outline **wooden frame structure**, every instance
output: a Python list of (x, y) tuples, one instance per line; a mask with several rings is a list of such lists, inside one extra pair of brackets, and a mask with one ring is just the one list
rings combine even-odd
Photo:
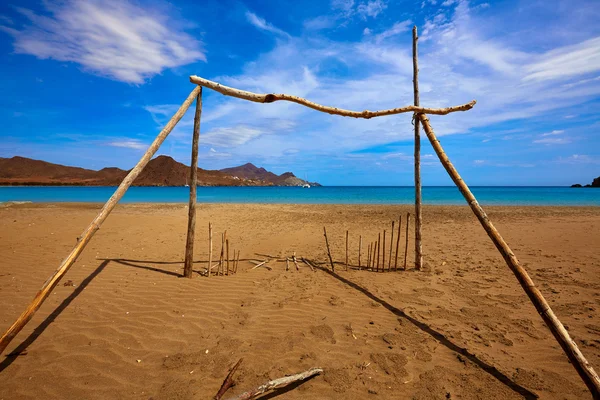
[[(196, 85), (187, 98), (161, 131), (136, 165), (127, 175), (98, 214), (78, 239), (77, 243), (55, 272), (46, 281), (31, 303), (0, 339), (0, 354), (30, 320), (61, 279), (72, 266), (101, 225), (191, 105), (196, 99), (196, 109), (193, 136), (188, 224), (184, 268), (184, 277), (192, 278), (192, 273), (195, 226), (198, 146), (199, 142), (203, 87), (214, 90), (224, 95), (260, 103), (271, 103), (277, 101), (290, 101), (322, 112), (341, 116), (367, 119), (404, 113), (413, 113), (415, 138), (415, 266), (418, 271), (422, 266), (421, 229), (420, 130), (421, 124), (440, 161), (478, 219), (484, 229), (503, 257), (525, 292), (586, 385), (595, 399), (600, 399), (600, 379), (556, 315), (520, 262), (490, 220), (445, 153), (431, 126), (427, 114), (440, 115), (469, 110), (476, 104), (475, 100), (462, 105), (443, 108), (429, 108), (420, 106), (418, 83), (417, 29), (415, 25), (413, 29), (413, 70), (414, 104), (402, 107), (376, 111), (354, 111), (321, 105), (300, 97), (284, 94), (259, 94), (225, 86), (197, 76), (190, 76), (190, 82)], [(212, 246), (212, 233), (209, 226), (210, 245)], [(330, 262), (334, 268), (329, 250)], [(324, 235), (327, 240), (327, 235), (324, 227)]]

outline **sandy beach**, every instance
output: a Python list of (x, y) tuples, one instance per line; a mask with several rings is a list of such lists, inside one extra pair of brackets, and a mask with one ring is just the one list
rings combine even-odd
[[(208, 257), (208, 222), (213, 223), (215, 235), (214, 257), (218, 257), (220, 232), (227, 230), (232, 249), (241, 250), (241, 258), (262, 259), (254, 253), (306, 257), (324, 265), (313, 273), (305, 263), (286, 271), (285, 262), (269, 263), (273, 270), (255, 269), (250, 261), (241, 261), (237, 275), (206, 278), (196, 274), (192, 280), (181, 278), (188, 211), (185, 205), (134, 204), (118, 206), (57, 288), (0, 359), (0, 399), (210, 399), (217, 392), (231, 365), (243, 357), (236, 384), (227, 394), (238, 394), (271, 379), (319, 366), (325, 373), (293, 388), (276, 392), (282, 399), (447, 398), (484, 399), (516, 399), (520, 398), (577, 399), (592, 397), (467, 206), (425, 206), (423, 233), (425, 270), (414, 272), (412, 230), (408, 256), (409, 270), (387, 273), (344, 269), (345, 231), (350, 231), (350, 264), (357, 265), (359, 235), (363, 235), (363, 265), (366, 261), (366, 245), (400, 216), (413, 209), (409, 206), (382, 206), (210, 204), (198, 206), (195, 270), (202, 271)], [(485, 209), (595, 369), (600, 368), (600, 207), (489, 207)], [(94, 204), (23, 204), (0, 208), (0, 329), (3, 333), (26, 307), (47, 278), (56, 269), (101, 206)], [(336, 273), (329, 272), (322, 226), (326, 226), (336, 265)], [(17, 357), (3, 357), (16, 349), (22, 353)], [(404, 227), (400, 249), (403, 257)]]

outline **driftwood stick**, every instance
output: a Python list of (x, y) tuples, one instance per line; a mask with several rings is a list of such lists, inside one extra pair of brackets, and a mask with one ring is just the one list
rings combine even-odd
[(291, 383), (299, 381), (305, 380), (311, 377), (319, 374), (324, 371), (320, 368), (313, 368), (304, 372), (293, 375), (272, 380), (256, 388), (241, 394), (235, 397), (228, 398), (231, 400), (246, 400), (253, 399), (262, 394), (266, 392), (274, 389), (278, 387), (285, 386)]
[(263, 257), (275, 259), (279, 257), (276, 256), (273, 256), (268, 254), (254, 253), (256, 255)]
[(332, 270), (333, 271), (335, 271), (334, 263), (332, 258), (328, 241), (326, 230), (325, 226), (324, 229), (324, 233), (326, 244), (328, 255), (331, 264)]
[(226, 263), (226, 267), (227, 271), (226, 275), (229, 275), (230, 273), (230, 260), (229, 245), (229, 241), (230, 240), (226, 239), (226, 258), (227, 256)]
[[(422, 266), (422, 246), (421, 241), (422, 219), (422, 195), (421, 190), (420, 151), (421, 147), (420, 136), (420, 122), (415, 113), (414, 120), (414, 130), (415, 134), (414, 147), (414, 168), (415, 190), (415, 266), (416, 270), (420, 270)], [(415, 25), (412, 32), (413, 36), (413, 73), (414, 103), (418, 107), (420, 103), (418, 79), (418, 48), (417, 44), (418, 40), (417, 28)]]
[(389, 256), (388, 267), (388, 271), (392, 270), (391, 269), (392, 255), (393, 245), (394, 231), (395, 221), (392, 221), (391, 235), (390, 242)]
[(295, 265), (297, 271), (299, 271), (299, 266), (297, 262), (296, 256), (296, 252), (294, 250), (293, 254), (292, 259)]
[(349, 232), (347, 229), (346, 234), (346, 251), (345, 256), (346, 254), (345, 261), (345, 269), (347, 272), (348, 268), (348, 246)]
[(371, 270), (374, 270), (375, 268), (375, 264), (376, 246), (376, 241), (372, 242), (372, 248), (371, 265)]
[(488, 235), (499, 251), (540, 315), (564, 351), (595, 399), (600, 399), (600, 378), (581, 352), (542, 294), (508, 245), (492, 223), (485, 212), (481, 207), (467, 185), (463, 180), (445, 153), (430, 124), (426, 115), (417, 115), (422, 123), (427, 136), (442, 164), (460, 191)]
[(382, 263), (381, 267), (382, 273), (385, 269), (385, 254), (386, 234), (386, 230), (383, 230), (383, 234), (382, 251)]
[(9, 328), (0, 339), (0, 355), (10, 342), (29, 321), (58, 283), (75, 262), (93, 236), (137, 177), (148, 163), (169, 134), (180, 120), (199, 93), (199, 87), (196, 87), (190, 94), (167, 124), (161, 131), (137, 164), (126, 176), (95, 218), (79, 237), (78, 241), (67, 257), (63, 260), (58, 269), (48, 278), (27, 308)]
[(241, 250), (238, 250), (237, 256), (236, 260), (234, 273), (237, 274), (240, 258), (240, 256)]
[(394, 270), (397, 271), (397, 266), (399, 249), (399, 245), (401, 233), (401, 225), (402, 219), (400, 214), (399, 219), (398, 228), (398, 232), (396, 246), (395, 263)]
[(358, 258), (358, 265), (360, 271), (362, 269), (361, 264), (361, 255), (362, 239), (362, 235), (359, 235), (359, 241)]
[(217, 393), (214, 397), (214, 400), (220, 400), (227, 390), (231, 387), (235, 385), (235, 383), (232, 378), (234, 374), (242, 362), (244, 358), (240, 358), (238, 362), (231, 368), (222, 385)]
[(379, 233), (377, 243), (377, 265), (376, 269), (377, 273), (379, 271), (380, 261), (380, 257), (381, 239), (381, 233)]
[[(212, 225), (209, 221), (209, 258), (208, 265), (209, 267), (212, 263), (212, 251), (213, 247), (212, 242)], [(211, 268), (208, 268), (208, 277), (210, 277), (211, 272)]]
[(256, 269), (264, 265), (269, 261), (267, 260), (264, 261), (258, 264), (252, 268), (250, 269), (252, 270)]
[(312, 269), (310, 270), (314, 272), (315, 270), (311, 262), (310, 262), (306, 259), (303, 257), (301, 258), (304, 263), (308, 265), (308, 266)]
[(286, 271), (289, 271), (289, 258), (286, 258)]
[(221, 275), (222, 275), (223, 266), (224, 260), (224, 249), (225, 237), (225, 233), (222, 233), (222, 239), (220, 256), (218, 274)]
[(352, 111), (318, 104), (297, 96), (285, 94), (258, 94), (230, 87), (196, 76), (190, 76), (190, 82), (216, 91), (224, 95), (259, 103), (271, 103), (277, 101), (290, 101), (313, 109), (325, 113), (349, 117), (369, 119), (370, 118), (412, 112), (425, 113), (433, 115), (445, 115), (453, 112), (470, 110), (476, 104), (475, 100), (462, 105), (444, 108), (424, 108), (411, 105), (397, 108), (375, 111)]
[(190, 181), (189, 186), (190, 190), (189, 197), (187, 234), (184, 267), (184, 277), (192, 279), (193, 265), (196, 213), (197, 191), (197, 175), (198, 153), (201, 114), (202, 110), (202, 91), (201, 89), (196, 98), (196, 106), (193, 129), (192, 149), (190, 171)]
[(368, 254), (367, 255), (367, 264), (366, 268), (368, 269), (370, 268), (371, 254), (371, 243), (369, 243), (367, 247)]
[(410, 215), (410, 213), (407, 213), (406, 220), (406, 231), (405, 236), (406, 236), (405, 240), (406, 240), (405, 248), (404, 261), (404, 265), (403, 269), (406, 270), (407, 268), (407, 257), (408, 251), (409, 235)]

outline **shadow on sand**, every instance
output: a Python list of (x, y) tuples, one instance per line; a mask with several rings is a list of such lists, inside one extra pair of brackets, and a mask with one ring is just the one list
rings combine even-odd
[(362, 293), (374, 301), (378, 303), (397, 316), (406, 319), (418, 328), (431, 336), (447, 348), (463, 356), (506, 386), (520, 395), (527, 399), (537, 399), (538, 395), (534, 393), (510, 379), (510, 378), (495, 367), (481, 360), (475, 355), (471, 353), (465, 348), (459, 346), (452, 342), (441, 333), (435, 330), (426, 324), (408, 315), (400, 309), (381, 299), (363, 287), (314, 262), (312, 263), (319, 269), (352, 288)]

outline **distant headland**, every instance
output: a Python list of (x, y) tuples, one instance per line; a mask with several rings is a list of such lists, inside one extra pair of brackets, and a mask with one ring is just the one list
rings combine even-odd
[[(67, 166), (16, 156), (11, 158), (0, 158), (0, 185), (35, 186), (115, 186), (119, 185), (129, 171), (114, 167), (108, 167), (97, 171), (76, 167)], [(218, 170), (206, 170), (198, 168), (197, 182), (198, 186), (302, 186), (306, 184), (313, 186), (320, 186), (320, 184), (303, 180), (288, 172), (278, 175), (249, 163), (240, 166)], [(189, 185), (190, 168), (168, 156), (161, 155), (151, 160), (134, 182), (132, 186), (182, 186)]]
[(591, 184), (582, 185), (580, 184), (575, 184), (571, 185), (572, 188), (591, 187), (595, 187), (600, 188), (600, 177), (594, 178)]

